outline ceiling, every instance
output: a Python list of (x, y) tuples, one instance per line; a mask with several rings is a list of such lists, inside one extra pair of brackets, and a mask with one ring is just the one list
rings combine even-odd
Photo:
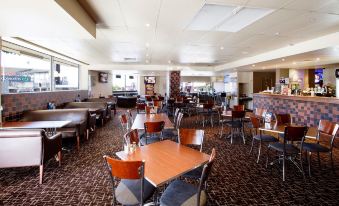
[[(43, 7), (50, 8), (55, 7), (53, 0), (44, 1), (39, 8), (35, 8), (36, 4), (21, 3), (23, 7), (19, 9), (14, 6), (0, 7), (0, 35), (5, 36), (15, 34), (15, 28), (5, 30), (1, 27), (23, 26), (15, 20), (19, 14), (29, 22), (38, 19), (51, 24), (44, 24), (45, 29), (35, 25), (18, 35), (22, 38), (90, 64), (89, 68), (94, 68), (98, 65), (136, 65), (174, 65), (203, 67), (213, 70), (215, 66), (227, 64), (291, 45), (310, 40), (339, 31), (339, 0), (333, 0), (199, 0), (78, 0), (82, 5), (86, 4), (90, 9), (90, 15), (96, 22), (96, 38), (90, 38), (75, 22), (71, 22), (66, 14), (58, 10), (58, 16), (54, 18), (54, 13)], [(192, 30), (188, 28), (190, 24), (201, 9), (206, 3), (222, 5), (272, 9), (272, 12), (237, 32), (225, 32), (212, 30), (206, 31)], [(31, 18), (24, 17), (23, 13), (17, 14), (24, 8), (26, 14), (35, 16)], [(6, 19), (2, 12), (6, 11)], [(244, 62), (240, 67), (248, 65)], [(40, 36), (33, 31), (39, 31)], [(73, 26), (78, 30), (72, 31)], [(44, 11), (37, 13), (37, 9)], [(7, 16), (14, 16), (13, 20)], [(41, 0), (33, 0), (41, 3)], [(55, 32), (59, 35), (50, 34)], [(76, 37), (77, 33), (82, 34)]]

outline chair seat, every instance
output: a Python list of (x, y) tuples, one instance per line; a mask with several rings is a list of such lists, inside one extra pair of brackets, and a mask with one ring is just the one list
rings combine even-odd
[(242, 128), (242, 123), (239, 121), (232, 121), (234, 122), (230, 121), (232, 122), (228, 122), (225, 124), (229, 127), (236, 128)]
[(57, 128), (57, 132), (61, 132), (62, 136), (62, 138), (71, 138), (76, 136), (76, 129), (74, 128)]
[(326, 147), (316, 143), (303, 143), (303, 150), (310, 152), (330, 152), (330, 149)]
[(203, 171), (203, 167), (201, 167), (203, 166), (199, 167), (182, 175), (182, 177), (196, 179), (202, 178), (201, 177)]
[[(123, 179), (118, 185), (115, 191), (116, 199), (118, 202), (124, 205), (136, 205), (140, 203), (141, 191), (141, 186), (140, 179), (136, 180), (131, 180)], [(143, 200), (144, 202), (150, 198), (153, 194), (156, 188), (145, 179), (144, 180), (144, 193)]]
[(144, 136), (140, 141), (141, 145), (145, 145), (150, 144), (160, 141), (160, 138), (156, 137), (147, 137), (147, 144), (146, 143), (146, 139)]
[(261, 135), (257, 135), (253, 136), (253, 138), (260, 141), (260, 140), (264, 142), (276, 142), (278, 141), (276, 137), (275, 139), (275, 137), (270, 135), (263, 134)]
[[(180, 180), (175, 180), (175, 181), (169, 184), (169, 185), (164, 192), (160, 199), (160, 205), (165, 206), (196, 206), (197, 204), (197, 197), (198, 187)], [(207, 199), (206, 193), (202, 189), (200, 197), (200, 206), (206, 205)]]
[[(284, 148), (284, 144), (279, 142), (274, 142), (276, 143), (270, 143), (268, 147), (274, 150), (281, 152), (283, 152)], [(293, 145), (291, 144), (285, 144), (286, 152), (286, 153), (293, 154), (299, 153), (299, 149)]]

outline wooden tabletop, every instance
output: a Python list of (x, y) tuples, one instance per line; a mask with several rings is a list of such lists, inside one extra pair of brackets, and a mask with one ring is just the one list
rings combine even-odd
[(160, 113), (158, 114), (137, 114), (134, 121), (132, 126), (131, 129), (144, 129), (144, 123), (147, 122), (151, 122), (164, 121), (165, 123), (164, 129), (170, 129), (174, 128), (174, 126), (172, 122), (169, 119), (166, 113)]
[(145, 178), (153, 185), (157, 187), (163, 184), (180, 176), (185, 173), (203, 165), (209, 160), (209, 155), (179, 144), (175, 142), (169, 140), (165, 140), (137, 148), (135, 152), (131, 154), (127, 154), (123, 151), (117, 152), (116, 155), (123, 160), (136, 161), (145, 160)]
[[(270, 123), (266, 123), (258, 130), (264, 131), (268, 131), (270, 132), (283, 134), (286, 126), (288, 125), (278, 125), (274, 122)], [(309, 126), (308, 131), (306, 135), (306, 138), (316, 139), (316, 138), (318, 131), (316, 127), (310, 127)]]
[(72, 121), (32, 121), (28, 122), (3, 122), (1, 126), (3, 128), (21, 128), (34, 129), (38, 129), (55, 128), (60, 128), (65, 126), (71, 122)]

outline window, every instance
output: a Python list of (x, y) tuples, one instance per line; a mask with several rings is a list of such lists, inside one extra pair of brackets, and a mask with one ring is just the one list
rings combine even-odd
[(135, 91), (137, 90), (138, 80), (138, 76), (133, 74), (129, 74), (113, 73), (113, 77), (112, 81), (113, 85), (113, 91)]
[(78, 76), (79, 70), (78, 65), (75, 65), (69, 62), (64, 61), (59, 59), (55, 59), (53, 63), (53, 67), (54, 87), (55, 90), (75, 90), (79, 88), (78, 83), (79, 85)]
[[(2, 93), (15, 93), (38, 92), (56, 90), (74, 90), (79, 88), (79, 65), (38, 52), (6, 41), (2, 41), (1, 62), (1, 66), (3, 73), (1, 74), (2, 88)], [(52, 89), (52, 76), (54, 77), (53, 81), (54, 85)]]
[(51, 57), (47, 55), (30, 50), (10, 43), (4, 42), (3, 45), (3, 49), (1, 52), (2, 59), (1, 64), (3, 70), (2, 79), (3, 83), (2, 89), (2, 93), (17, 93), (32, 92), (49, 91), (51, 90), (50, 77)]

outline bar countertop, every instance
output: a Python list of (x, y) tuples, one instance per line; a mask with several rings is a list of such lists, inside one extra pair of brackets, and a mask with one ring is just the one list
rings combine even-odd
[(253, 94), (254, 99), (257, 95), (257, 97), (262, 97), (280, 99), (289, 99), (299, 101), (303, 101), (318, 102), (334, 104), (338, 104), (339, 106), (339, 99), (338, 99), (335, 97), (330, 97), (308, 96), (300, 96), (290, 95), (292, 96), (277, 94), (272, 94), (260, 93), (257, 93)]

